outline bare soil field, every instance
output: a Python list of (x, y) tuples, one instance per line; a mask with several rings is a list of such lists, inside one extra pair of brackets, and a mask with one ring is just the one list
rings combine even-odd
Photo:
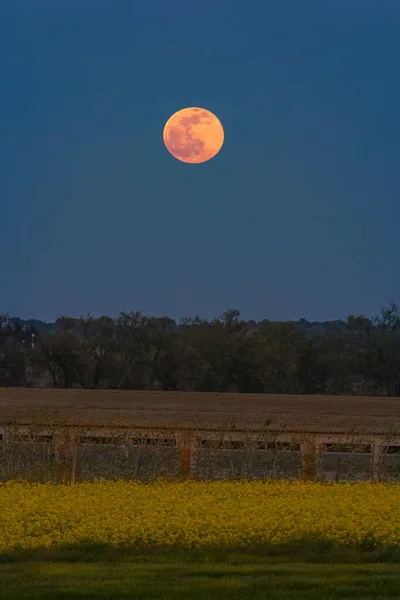
[(38, 388), (0, 388), (0, 425), (38, 423), (52, 425), (123, 427), (146, 427), (180, 429), (193, 428), (207, 430), (223, 429), (234, 430), (265, 430), (295, 432), (345, 433), (362, 431), (372, 434), (383, 434), (400, 429), (400, 397), (361, 397), (277, 395), (217, 393), (105, 390), (58, 389)]

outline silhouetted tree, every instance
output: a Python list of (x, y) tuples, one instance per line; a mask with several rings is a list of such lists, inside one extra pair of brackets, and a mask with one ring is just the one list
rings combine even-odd
[(90, 315), (76, 319), (67, 315), (60, 316), (54, 324), (45, 324), (40, 328), (40, 321), (25, 321), (0, 313), (0, 385), (29, 386), (49, 378), (55, 387), (85, 387), (89, 388), (224, 391), (251, 393), (272, 393), (366, 395), (400, 395), (400, 312), (396, 304), (392, 303), (373, 318), (362, 315), (349, 315), (345, 321), (310, 323), (304, 319), (298, 322), (244, 321), (238, 309), (228, 308), (221, 316), (209, 321), (198, 316), (182, 318), (178, 324), (168, 316), (148, 318), (141, 311), (121, 312), (115, 319), (104, 315), (97, 318)]

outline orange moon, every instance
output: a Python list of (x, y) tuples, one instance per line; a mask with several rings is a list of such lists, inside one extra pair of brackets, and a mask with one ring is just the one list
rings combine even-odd
[(183, 162), (194, 164), (206, 162), (215, 156), (220, 150), (224, 141), (224, 131), (221, 123), (217, 117), (211, 112), (205, 109), (196, 107), (190, 107), (179, 110), (171, 116), (164, 127), (163, 136), (164, 143), (168, 151), (177, 159)]

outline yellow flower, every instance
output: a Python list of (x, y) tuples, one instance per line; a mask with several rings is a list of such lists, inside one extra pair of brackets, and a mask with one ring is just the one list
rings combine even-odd
[(342, 542), (347, 544), (364, 543), (383, 546), (395, 544), (400, 546), (400, 485), (361, 483), (348, 485), (318, 484), (303, 482), (184, 482), (174, 483), (160, 481), (146, 485), (137, 482), (86, 483), (69, 486), (9, 482), (0, 488), (0, 551), (9, 551), (18, 547), (33, 548), (41, 546), (47, 547), (84, 541), (132, 545), (178, 545), (190, 548), (208, 545), (248, 545), (314, 538)]

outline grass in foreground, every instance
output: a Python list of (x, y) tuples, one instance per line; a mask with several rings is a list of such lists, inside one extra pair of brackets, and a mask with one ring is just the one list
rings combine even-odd
[(225, 549), (168, 550), (160, 549), (151, 551), (143, 549), (125, 550), (102, 546), (60, 548), (56, 550), (39, 549), (26, 553), (15, 553), (11, 556), (2, 555), (0, 566), (0, 598), (6, 600), (33, 600), (122, 599), (126, 598), (176, 600), (185, 598), (190, 600), (199, 599), (243, 600), (272, 598), (282, 600), (337, 600), (346, 598), (369, 600), (392, 600), (400, 597), (400, 555), (396, 550), (376, 551), (363, 551), (347, 548), (319, 546), (314, 544), (302, 548), (298, 545), (243, 550)]

